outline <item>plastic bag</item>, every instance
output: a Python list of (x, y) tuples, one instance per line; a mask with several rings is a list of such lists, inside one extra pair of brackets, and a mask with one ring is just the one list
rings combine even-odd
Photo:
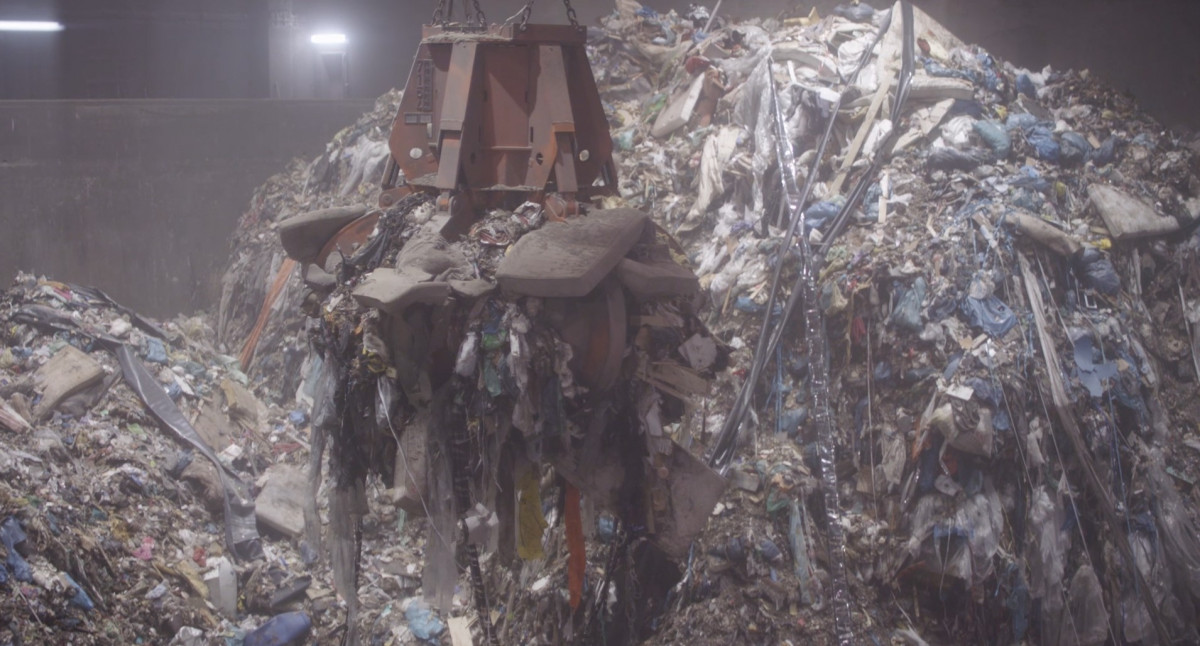
[[(875, 43), (875, 33), (869, 32), (863, 34), (857, 38), (847, 41), (838, 46), (837, 53), (838, 60), (837, 65), (839, 74), (846, 79), (851, 78), (858, 66), (863, 56)], [(855, 79), (854, 84), (864, 95), (870, 95), (877, 91), (879, 84), (878, 65), (876, 60), (866, 64)]]
[(808, 418), (808, 410), (804, 407), (797, 407), (797, 408), (786, 410), (780, 415), (779, 426), (779, 431), (785, 433), (791, 438), (797, 437), (800, 429)]
[(441, 408), (445, 406), (446, 392), (440, 392), (434, 399), (434, 414), (427, 428), (429, 450), (426, 476), (428, 489), (429, 527), (426, 544), (422, 587), (425, 599), (436, 609), (444, 613), (450, 611), (458, 577), (458, 571), (455, 557), (458, 532), (456, 521), (458, 517), (456, 509), (450, 457), (449, 435)]
[(1200, 529), (1189, 511), (1189, 505), (1185, 503), (1165, 469), (1161, 453), (1155, 448), (1147, 467), (1147, 473), (1153, 495), (1154, 509), (1158, 532), (1164, 552), (1169, 562), (1171, 572), (1180, 579), (1179, 589), (1185, 589), (1191, 597), (1193, 604), (1200, 601)]
[(929, 58), (922, 58), (921, 63), (923, 68), (929, 76), (951, 78), (956, 78), (969, 81), (973, 83), (977, 81), (976, 76), (968, 71), (948, 67), (933, 59)]
[(958, 149), (967, 149), (970, 143), (970, 134), (973, 128), (975, 121), (972, 117), (965, 115), (961, 115), (952, 118), (942, 125), (940, 131), (942, 140), (951, 147)]
[(10, 515), (0, 526), (0, 540), (3, 544), (7, 553), (6, 564), (16, 581), (27, 582), (32, 581), (32, 570), (30, 565), (18, 552), (15, 546), (28, 540), (18, 520)]
[(329, 522), (331, 529), (329, 551), (335, 589), (341, 594), (347, 605), (347, 623), (353, 626), (357, 617), (358, 609), (357, 578), (358, 557), (357, 528), (366, 509), (365, 491), (361, 482), (347, 487), (336, 486), (329, 491)]
[(1092, 567), (1085, 564), (1078, 569), (1071, 579), (1069, 587), (1069, 604), (1062, 624), (1060, 646), (1098, 646), (1108, 639), (1109, 615), (1104, 603), (1101, 585)]
[(1064, 588), (1063, 584), (1066, 554), (1070, 546), (1070, 536), (1064, 529), (1065, 515), (1061, 506), (1051, 495), (1047, 488), (1041, 486), (1033, 494), (1028, 515), (1031, 549), (1027, 550), (1026, 562), (1029, 570), (1029, 593), (1034, 600), (1041, 600), (1042, 612), (1048, 623), (1057, 621), (1064, 607)]
[(1005, 123), (1005, 129), (1010, 132), (1017, 129), (1025, 130), (1031, 128), (1037, 124), (1037, 118), (1031, 114), (1025, 113), (1016, 113), (1009, 115)]
[(1093, 398), (1100, 398), (1105, 392), (1103, 381), (1114, 378), (1119, 374), (1116, 362), (1105, 362), (1097, 363), (1094, 357), (1095, 349), (1090, 334), (1085, 333), (1077, 336), (1073, 343), (1073, 356), (1078, 373), (1078, 378)]
[(709, 136), (704, 146), (698, 178), (698, 195), (689, 217), (699, 215), (705, 212), (715, 199), (725, 192), (724, 172), (737, 148), (740, 132), (738, 128), (724, 127), (717, 132)]
[[(1131, 546), (1136, 566), (1141, 572), (1150, 589), (1149, 594), (1164, 616), (1171, 612), (1166, 602), (1169, 597), (1172, 605), (1176, 601), (1170, 594), (1172, 573), (1153, 537), (1148, 532), (1137, 529), (1135, 524), (1134, 531), (1129, 532), (1128, 540)], [(1155, 643), (1156, 632), (1152, 618), (1144, 600), (1145, 595), (1132, 581), (1128, 581), (1121, 595), (1120, 603), (1122, 616), (1124, 620), (1124, 637), (1128, 643)]]
[(1086, 157), (1092, 152), (1093, 148), (1086, 138), (1076, 132), (1065, 132), (1060, 137), (1061, 160), (1065, 164), (1075, 164), (1083, 162)]
[(1029, 74), (1023, 73), (1016, 78), (1016, 88), (1018, 93), (1026, 95), (1032, 98), (1037, 98), (1037, 88), (1033, 80)]
[(737, 110), (740, 123), (753, 133), (754, 141), (754, 152), (752, 157), (754, 206), (753, 210), (757, 213), (762, 213), (764, 205), (764, 195), (763, 177), (775, 157), (776, 136), (771, 115), (771, 102), (763, 99), (770, 96), (771, 90), (770, 84), (774, 82), (772, 71), (772, 59), (765, 55), (755, 68), (743, 89)]
[(795, 566), (795, 573), (798, 578), (802, 603), (819, 608), (823, 606), (821, 580), (817, 575), (814, 563), (813, 546), (810, 538), (811, 524), (808, 520), (805, 508), (800, 501), (792, 500), (789, 511), (789, 539)]
[(1120, 278), (1113, 264), (1100, 250), (1090, 246), (1084, 248), (1078, 262), (1080, 277), (1087, 286), (1092, 288), (1103, 294), (1113, 295), (1120, 291), (1121, 285)]
[(1011, 152), (1011, 139), (1003, 127), (998, 123), (994, 121), (982, 120), (974, 121), (973, 128), (976, 134), (991, 148), (998, 158), (1007, 159)]
[(306, 562), (314, 562), (319, 559), (322, 543), (322, 524), (318, 509), (317, 497), (320, 487), (325, 449), (330, 430), (338, 424), (333, 400), (336, 383), (334, 361), (317, 359), (315, 376), (311, 378), (313, 403), (310, 427), (310, 448), (308, 472), (308, 489), (305, 493), (303, 514), (305, 522), (305, 539), (301, 546), (313, 556), (304, 558)]
[(804, 212), (805, 220), (805, 224), (808, 229), (818, 229), (831, 220), (836, 217), (841, 210), (845, 200), (840, 196), (834, 199), (836, 200), (818, 202), (808, 207)]
[(419, 599), (412, 599), (405, 609), (405, 616), (409, 629), (417, 639), (428, 642), (437, 638), (445, 629), (445, 624), (435, 615), (430, 607), (423, 601)]
[(914, 332), (919, 332), (923, 329), (922, 314), (922, 306), (927, 290), (927, 283), (923, 277), (918, 277), (910, 288), (906, 289), (901, 296), (895, 310), (891, 314), (889, 322), (897, 327)]
[(876, 10), (871, 6), (865, 3), (842, 5), (837, 5), (833, 11), (834, 14), (855, 22), (871, 22), (875, 16)]
[(1099, 148), (1092, 149), (1087, 156), (1087, 160), (1098, 166), (1102, 166), (1110, 164), (1116, 159), (1116, 149), (1119, 142), (1116, 138), (1111, 136), (1103, 142)]
[(993, 294), (983, 299), (979, 299), (968, 296), (962, 300), (962, 310), (970, 324), (975, 327), (981, 328), (994, 338), (1002, 337), (1010, 331), (1017, 323), (1017, 318), (1011, 309)]
[(927, 167), (932, 170), (954, 171), (952, 170), (970, 171), (988, 161), (988, 154), (977, 148), (962, 150), (946, 147), (937, 147), (932, 149), (926, 160)]
[(1050, 128), (1043, 125), (1037, 125), (1025, 131), (1026, 140), (1033, 149), (1037, 158), (1057, 164), (1061, 158), (1061, 147)]
[(312, 622), (308, 614), (300, 611), (277, 614), (260, 627), (246, 635), (244, 641), (244, 646), (285, 646), (289, 644), (297, 643), (311, 630)]
[(992, 574), (992, 559), (999, 548), (1000, 538), (1004, 531), (1004, 512), (998, 493), (989, 487), (987, 491), (979, 493), (965, 500), (956, 511), (952, 521), (952, 526), (966, 529), (971, 565), (971, 584), (978, 584)]
[(313, 404), (311, 420), (313, 428), (328, 429), (336, 427), (339, 423), (333, 400), (337, 382), (336, 376), (337, 368), (335, 360), (328, 358), (320, 363), (316, 377), (313, 382)]

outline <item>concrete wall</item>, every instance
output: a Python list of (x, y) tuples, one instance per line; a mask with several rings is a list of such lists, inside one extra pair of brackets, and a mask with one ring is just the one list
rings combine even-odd
[(204, 308), (214, 301), (221, 268), (228, 254), (228, 241), (255, 188), (297, 156), (313, 158), (339, 129), (349, 124), (373, 105), (370, 101), (136, 100), (128, 101), (0, 101), (0, 283), (6, 286), (18, 269), (43, 273), (61, 280), (94, 285), (139, 311), (161, 316)]

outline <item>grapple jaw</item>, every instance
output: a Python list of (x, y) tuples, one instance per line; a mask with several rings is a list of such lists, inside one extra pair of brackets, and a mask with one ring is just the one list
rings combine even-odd
[[(412, 513), (424, 513), (431, 495), (427, 444), (443, 434), (435, 392), (462, 381), (464, 397), (487, 397), (497, 416), (539, 447), (513, 442), (552, 466), (582, 494), (640, 528), (663, 553), (682, 560), (725, 488), (725, 480), (672, 439), (664, 427), (681, 418), (685, 400), (706, 396), (720, 346), (695, 315), (699, 281), (672, 251), (671, 238), (639, 210), (591, 208), (591, 198), (618, 193), (612, 139), (585, 49), (585, 30), (565, 25), (497, 25), (481, 31), (426, 26), (392, 129), (378, 210), (335, 208), (304, 214), (280, 223), (281, 240), (289, 255), (302, 263), (306, 282), (315, 295), (345, 304), (349, 295), (361, 308), (357, 331), (378, 324), (378, 354), (391, 362), (381, 367), (398, 386), (412, 415), (398, 441), (394, 472), (398, 505)], [(679, 343), (708, 344), (708, 361), (683, 353)], [(485, 347), (479, 337), (504, 325), (508, 340)], [(349, 282), (337, 282), (347, 264), (364, 272)], [(529, 349), (530, 338), (541, 339), (536, 365)], [(518, 230), (504, 243), (488, 234)], [(503, 374), (523, 386), (504, 389)]]
[(380, 206), (386, 208), (408, 192), (425, 191), (438, 195), (438, 209), (457, 220), (470, 219), (484, 208), (512, 208), (525, 201), (541, 203), (555, 219), (578, 213), (578, 202), (616, 193), (617, 179), (608, 124), (585, 50), (586, 30), (566, 25), (504, 25), (493, 25), (485, 31), (460, 31), (439, 26), (426, 26), (389, 139), (390, 157), (383, 180)]

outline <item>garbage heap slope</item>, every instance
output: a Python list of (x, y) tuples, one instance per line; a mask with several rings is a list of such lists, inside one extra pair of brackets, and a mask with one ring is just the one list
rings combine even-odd
[[(812, 14), (703, 27), (706, 22), (622, 1), (596, 34), (593, 58), (611, 108), (626, 201), (652, 212), (683, 244), (715, 307), (708, 324), (734, 351), (732, 378), (711, 394), (709, 429), (740, 428), (731, 489), (696, 549), (654, 640), (658, 643), (719, 639), (766, 643), (808, 637), (899, 631), (943, 643), (1089, 643), (1194, 639), (1198, 579), (1195, 506), (1197, 404), (1200, 165), (1193, 140), (1166, 131), (1132, 102), (1085, 71), (1021, 70), (961, 41), (916, 9), (907, 35), (902, 5), (876, 11), (864, 4), (840, 7), (831, 17)], [(757, 415), (727, 424), (745, 377), (758, 374), (749, 388)], [(764, 317), (783, 334), (771, 354), (755, 359)], [(828, 387), (831, 424), (821, 425), (813, 385)], [(852, 619), (834, 629), (832, 616), (848, 598)], [(836, 470), (837, 506), (830, 509), (827, 474)], [(786, 234), (791, 225), (807, 239), (803, 245)], [(820, 460), (828, 445), (835, 449), (832, 463)], [(793, 285), (800, 303), (788, 307)]]

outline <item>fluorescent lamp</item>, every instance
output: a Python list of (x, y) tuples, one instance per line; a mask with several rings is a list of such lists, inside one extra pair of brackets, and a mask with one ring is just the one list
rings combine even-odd
[(339, 33), (317, 33), (311, 35), (310, 40), (311, 44), (324, 45), (341, 45), (347, 43), (347, 38), (345, 34)]
[(49, 21), (6, 21), (0, 20), (0, 31), (29, 32), (54, 32), (63, 30), (63, 25), (57, 22)]

